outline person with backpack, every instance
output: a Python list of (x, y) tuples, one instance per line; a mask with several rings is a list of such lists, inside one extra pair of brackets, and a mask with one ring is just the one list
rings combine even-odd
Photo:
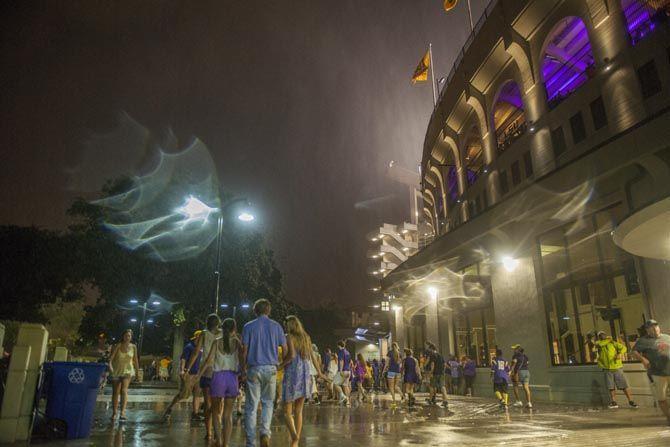
[(604, 372), (606, 381), (610, 396), (610, 402), (607, 408), (614, 409), (619, 408), (616, 399), (616, 390), (621, 389), (627, 397), (630, 407), (637, 408), (638, 406), (633, 400), (626, 378), (623, 371), (623, 364), (622, 360), (627, 351), (626, 346), (606, 335), (605, 331), (600, 331), (597, 335), (598, 339), (596, 345), (598, 352), (598, 364)]
[(428, 345), (429, 355), (429, 367), (431, 375), (430, 388), (430, 393), (429, 402), (432, 404), (436, 404), (436, 396), (438, 392), (442, 394), (442, 406), (447, 409), (448, 405), (447, 393), (445, 385), (445, 361), (443, 356), (438, 352), (436, 346), (431, 343)]

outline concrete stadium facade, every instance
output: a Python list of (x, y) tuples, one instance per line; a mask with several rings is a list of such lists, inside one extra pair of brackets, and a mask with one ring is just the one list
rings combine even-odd
[[(670, 28), (665, 1), (609, 0), (500, 0), (491, 2), (456, 61), (427, 127), (422, 158), (424, 217), (435, 233), (435, 240), (388, 274), (381, 284), (389, 299), (393, 338), (403, 346), (421, 349), (426, 339), (437, 343), (444, 355), (470, 355), (480, 365), (475, 394), (491, 394), (487, 363), (497, 346), (510, 358), (512, 344), (520, 342), (531, 360), (532, 389), (539, 400), (603, 403), (608, 401), (603, 374), (594, 362), (590, 336), (602, 330), (632, 347), (645, 318), (656, 318), (664, 330), (670, 330), (670, 199)], [(628, 358), (624, 368), (637, 400), (644, 405), (654, 404), (649, 382), (641, 365)]]

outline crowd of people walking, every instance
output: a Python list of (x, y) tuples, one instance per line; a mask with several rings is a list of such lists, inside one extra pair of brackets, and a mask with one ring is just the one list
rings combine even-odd
[[(271, 306), (269, 301), (261, 299), (254, 304), (255, 319), (245, 324), (240, 334), (234, 319), (230, 318), (221, 321), (216, 314), (208, 315), (205, 330), (195, 332), (185, 347), (179, 362), (180, 390), (165, 410), (163, 417), (168, 419), (175, 404), (192, 396), (191, 419), (204, 421), (206, 429), (205, 439), (219, 446), (229, 445), (233, 424), (233, 411), (243, 416), (247, 447), (255, 446), (258, 438), (262, 447), (270, 444), (271, 424), (275, 410), (281, 408), (292, 447), (297, 446), (302, 434), (304, 405), (308, 402), (318, 406), (323, 399), (335, 401), (344, 406), (349, 406), (352, 400), (365, 403), (371, 393), (390, 393), (392, 409), (404, 403), (411, 409), (416, 403), (415, 391), (428, 392), (427, 404), (448, 407), (448, 394), (473, 395), (477, 370), (476, 362), (467, 356), (445, 358), (431, 341), (427, 341), (424, 349), (417, 357), (411, 349), (402, 349), (393, 342), (385, 357), (367, 361), (361, 353), (352, 358), (344, 340), (338, 342), (336, 352), (327, 347), (322, 353), (312, 341), (297, 316), (287, 316), (282, 325), (270, 318)], [(514, 406), (532, 408), (530, 360), (521, 344), (513, 344), (511, 360), (506, 360), (502, 349), (497, 348), (490, 364), (491, 390), (503, 410), (510, 405), (510, 385), (513, 391)], [(632, 356), (642, 362), (653, 385), (655, 397), (670, 425), (670, 413), (666, 398), (670, 381), (670, 336), (662, 333), (656, 320), (648, 320), (642, 329), (645, 333), (633, 348)], [(125, 420), (128, 387), (139, 368), (137, 350), (132, 341), (132, 330), (125, 330), (120, 343), (113, 348), (109, 362), (113, 386), (112, 419)], [(599, 332), (594, 354), (603, 371), (610, 398), (609, 408), (617, 408), (616, 391), (621, 390), (625, 395), (630, 407), (636, 408), (623, 369), (622, 358), (627, 352), (626, 346)], [(200, 393), (203, 397), (204, 416), (200, 415)], [(317, 383), (322, 383), (325, 392), (319, 393)]]

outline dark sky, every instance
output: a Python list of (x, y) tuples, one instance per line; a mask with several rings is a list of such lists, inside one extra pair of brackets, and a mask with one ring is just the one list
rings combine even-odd
[[(437, 78), (446, 75), (469, 30), (464, 0), (449, 14), (443, 13), (441, 0), (368, 0), (206, 1), (112, 0), (4, 1), (0, 7), (0, 89), (0, 223), (62, 228), (67, 224), (66, 208), (79, 191), (69, 190), (67, 169), (80, 161), (84, 136), (113, 129), (122, 110), (157, 133), (171, 127), (182, 142), (196, 135), (209, 146), (225, 189), (249, 197), (260, 211), (260, 227), (267, 235), (285, 277), (289, 299), (308, 306), (331, 300), (347, 305), (361, 302), (371, 284), (365, 273), (366, 234), (383, 221), (399, 222), (408, 218), (406, 191), (385, 177), (385, 166), (391, 158), (412, 170), (420, 160), (423, 138), (432, 106), (429, 84), (412, 86), (408, 79), (429, 42), (433, 43)], [(355, 203), (391, 194), (397, 197), (371, 209), (354, 209)], [(475, 18), (483, 10), (484, 0), (472, 0)]]

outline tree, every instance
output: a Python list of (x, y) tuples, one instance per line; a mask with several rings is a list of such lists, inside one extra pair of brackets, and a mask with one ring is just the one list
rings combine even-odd
[(0, 231), (0, 244), (3, 248), (3, 255), (0, 259), (0, 314), (4, 319), (33, 322), (45, 322), (45, 318), (40, 312), (40, 305), (47, 303), (53, 303), (60, 299), (65, 302), (79, 300), (83, 297), (81, 277), (77, 264), (74, 260), (76, 240), (69, 235), (33, 227), (1, 226)]
[[(182, 312), (184, 322), (181, 328), (186, 334), (203, 326), (207, 314), (213, 311), (215, 283), (216, 244), (211, 244), (196, 256), (172, 262), (161, 262), (149, 257), (143, 249), (130, 250), (119, 245), (113, 234), (100, 224), (114, 219), (107, 209), (78, 198), (68, 212), (76, 221), (70, 228), (71, 235), (77, 242), (77, 259), (86, 266), (81, 276), (100, 291), (100, 299), (97, 305), (87, 309), (81, 331), (86, 339), (94, 340), (98, 333), (118, 331), (127, 325), (127, 316), (120, 307), (127, 303), (130, 297), (147, 297), (153, 291), (171, 301), (179, 303), (179, 307), (172, 309), (173, 315), (159, 318), (160, 328), (149, 335), (145, 330), (144, 352), (165, 352), (165, 347), (172, 344), (170, 340), (174, 326), (170, 321), (175, 312)], [(273, 255), (261, 234), (238, 226), (233, 222), (226, 222), (223, 237), (221, 291), (222, 301), (238, 304), (260, 298), (268, 298), (273, 305), (273, 316), (280, 320), (297, 308), (285, 299), (281, 273), (275, 265)], [(128, 180), (122, 179), (115, 182), (108, 182), (102, 194), (108, 196), (128, 190), (132, 185)], [(239, 312), (237, 321), (242, 324), (250, 315)]]
[(79, 331), (84, 314), (84, 305), (82, 300), (64, 302), (59, 299), (56, 302), (43, 304), (40, 309), (40, 313), (45, 320), (46, 326), (49, 332), (49, 341), (50, 347), (64, 346), (71, 351), (75, 348), (79, 341), (80, 336)]

